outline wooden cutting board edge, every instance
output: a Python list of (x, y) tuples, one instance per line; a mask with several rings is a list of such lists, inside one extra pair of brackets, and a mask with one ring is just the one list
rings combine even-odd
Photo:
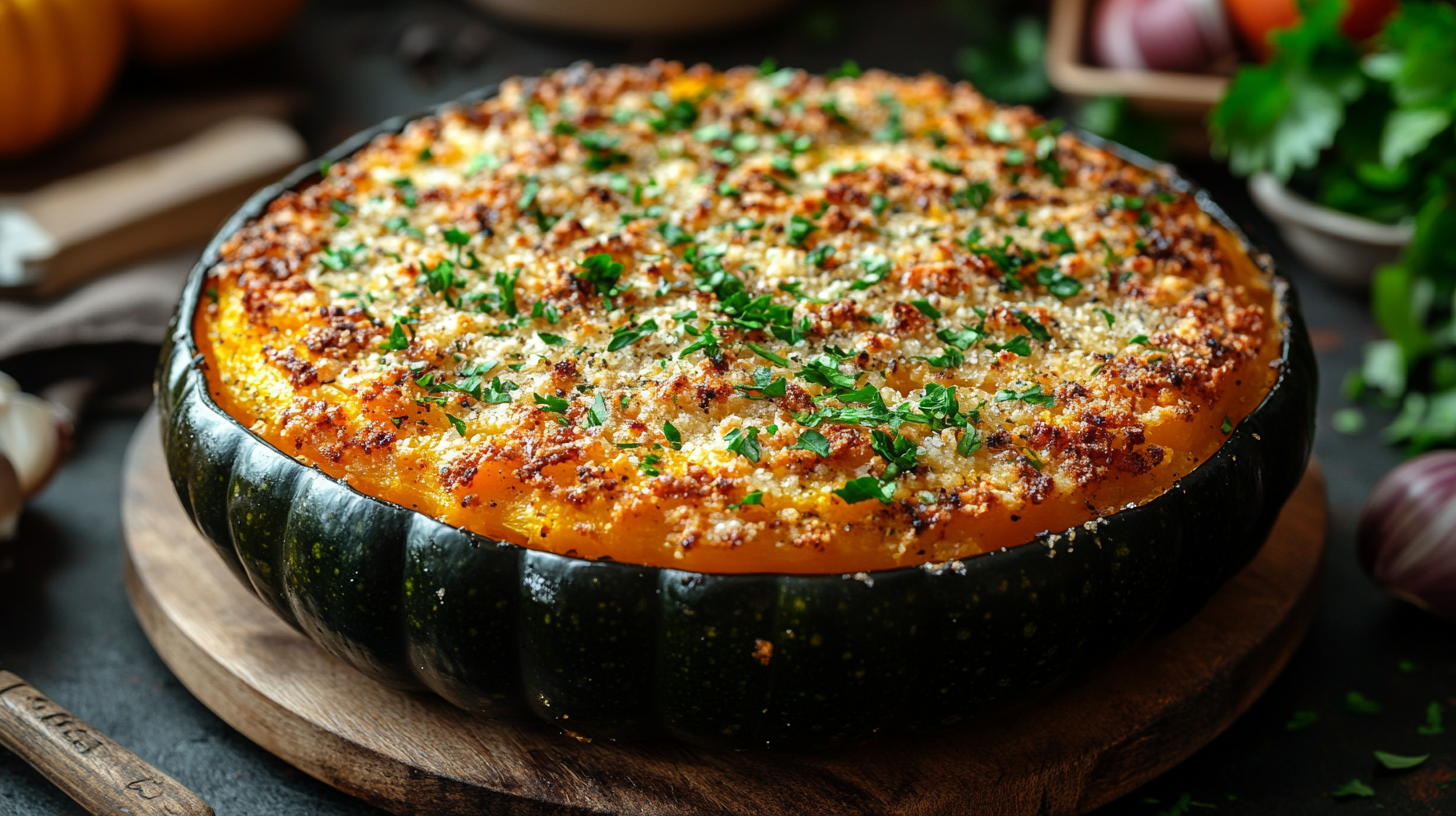
[(267, 610), (229, 571), (187, 519), (167, 477), (155, 414), (146, 416), (128, 450), (123, 497), (126, 586), (141, 625), (166, 664), (200, 701), (251, 740), (317, 779), (393, 813), (620, 814), (775, 813), (872, 814), (1082, 814), (1113, 800), (1181, 762), (1232, 724), (1265, 690), (1292, 656), (1316, 615), (1327, 512), (1322, 474), (1312, 465), (1259, 557), (1223, 589), (1183, 628), (1145, 644), (1073, 686), (1059, 690), (1016, 716), (927, 735), (888, 734), (855, 748), (813, 755), (715, 752), (671, 742), (644, 744), (580, 743), (524, 714), (473, 718), (431, 695), (384, 688), (332, 658)]

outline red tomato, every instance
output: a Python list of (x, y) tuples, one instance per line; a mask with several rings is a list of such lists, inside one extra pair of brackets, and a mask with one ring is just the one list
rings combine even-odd
[[(1225, 5), (1232, 21), (1252, 53), (1262, 61), (1267, 59), (1270, 53), (1268, 35), (1272, 31), (1294, 25), (1299, 18), (1296, 0), (1225, 0)], [(1365, 40), (1379, 33), (1387, 18), (1398, 8), (1399, 0), (1349, 0), (1349, 8), (1342, 22), (1342, 32), (1354, 41)]]

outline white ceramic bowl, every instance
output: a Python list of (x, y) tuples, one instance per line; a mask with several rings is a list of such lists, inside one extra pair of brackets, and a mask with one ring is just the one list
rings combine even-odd
[(1317, 205), (1290, 190), (1268, 173), (1260, 173), (1249, 180), (1249, 192), (1256, 205), (1277, 225), (1284, 240), (1302, 261), (1314, 271), (1342, 285), (1353, 288), (1367, 288), (1376, 267), (1396, 261), (1413, 236), (1413, 228), (1410, 224), (1387, 225)]
[(725, 3), (720, 0), (470, 0), (476, 5), (503, 18), (531, 26), (578, 34), (620, 37), (647, 36), (708, 32), (741, 24), (787, 5), (793, 0), (739, 0)]

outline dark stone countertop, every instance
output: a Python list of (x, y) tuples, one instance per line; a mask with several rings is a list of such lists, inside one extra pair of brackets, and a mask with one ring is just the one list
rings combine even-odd
[[(1271, 689), (1229, 731), (1163, 777), (1098, 812), (1103, 816), (1151, 816), (1169, 809), (1182, 793), (1230, 814), (1445, 813), (1456, 811), (1456, 787), (1438, 784), (1456, 772), (1456, 732), (1427, 739), (1414, 733), (1430, 700), (1456, 710), (1456, 629), (1389, 599), (1369, 584), (1353, 560), (1353, 533), (1360, 506), (1374, 482), (1400, 459), (1373, 431), (1354, 438), (1334, 434), (1328, 419), (1342, 404), (1338, 384), (1375, 331), (1364, 298), (1333, 290), (1293, 262), (1266, 220), (1252, 207), (1240, 183), (1214, 164), (1184, 165), (1298, 284), (1324, 373), (1316, 449), (1329, 481), (1331, 523), (1323, 602), (1309, 638)], [(198, 792), (221, 814), (362, 814), (378, 812), (302, 774), (249, 742), (190, 697), (150, 648), (127, 603), (120, 573), (120, 470), (125, 446), (142, 412), (135, 406), (94, 409), (84, 418), (72, 459), (23, 516), (20, 540), (0, 547), (0, 659), (60, 703)], [(141, 97), (227, 88), (282, 87), (303, 91), (308, 102), (299, 124), (317, 151), (386, 116), (417, 109), (514, 74), (530, 74), (585, 58), (604, 64), (663, 56), (728, 66), (776, 55), (780, 62), (822, 71), (846, 58), (900, 72), (935, 71), (953, 76), (955, 50), (974, 36), (946, 15), (956, 3), (867, 1), (807, 6), (749, 31), (696, 41), (606, 43), (554, 38), (504, 27), (455, 4), (328, 1), (311, 4), (296, 30), (264, 60), (242, 61), (179, 76), (132, 70), (123, 81), (123, 93)], [(27, 357), (0, 365), (30, 384), (40, 384), (68, 366), (107, 371), (109, 394), (145, 383), (155, 348), (115, 348)], [(78, 814), (82, 811), (16, 758), (0, 751), (0, 815)], [(1402, 775), (1376, 771), (1372, 749), (1433, 754), (1425, 767)], [(1375, 786), (1374, 799), (1338, 802), (1326, 793), (1355, 776)], [(1341, 698), (1354, 689), (1386, 706), (1377, 717), (1343, 713)], [(1288, 733), (1283, 726), (1296, 709), (1314, 709), (1321, 719), (1309, 729)], [(427, 57), (411, 67), (397, 51), (402, 37), (411, 31)], [(1370, 426), (1379, 429), (1387, 417), (1371, 414)], [(1397, 670), (1401, 660), (1415, 663), (1414, 673)]]

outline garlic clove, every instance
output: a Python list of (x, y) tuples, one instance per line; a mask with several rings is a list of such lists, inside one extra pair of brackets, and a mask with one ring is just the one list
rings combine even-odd
[(23, 505), (23, 498), (19, 477), (14, 468), (4, 454), (0, 452), (0, 542), (14, 537)]
[(7, 375), (0, 373), (0, 455), (7, 459), (12, 471), (17, 476), (22, 498), (32, 495), (41, 489), (59, 464), (65, 437), (65, 426), (59, 411), (46, 400), (21, 392), (17, 383)]

